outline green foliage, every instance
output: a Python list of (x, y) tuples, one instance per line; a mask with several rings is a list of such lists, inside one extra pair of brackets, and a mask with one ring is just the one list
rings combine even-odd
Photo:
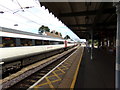
[(53, 33), (53, 31), (50, 32)]
[(60, 33), (61, 38), (62, 36), (62, 34)]
[(44, 32), (50, 32), (50, 29), (46, 26), (42, 25), (39, 29), (38, 31), (40, 35), (41, 34)]
[[(98, 45), (98, 41), (96, 40), (93, 41), (93, 42), (96, 47)], [(88, 40), (88, 44), (92, 44), (92, 40), (90, 40), (92, 39)]]
[(89, 41), (88, 39), (88, 44), (91, 44), (92, 42), (91, 38)]
[(58, 35), (58, 32), (55, 32), (56, 35)]
[(97, 46), (98, 46), (98, 41), (96, 40), (94, 40), (94, 45)]

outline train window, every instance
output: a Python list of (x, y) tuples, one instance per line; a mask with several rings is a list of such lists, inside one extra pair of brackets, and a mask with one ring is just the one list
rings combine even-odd
[(2, 37), (2, 42), (1, 47), (15, 47), (16, 45), (16, 39), (15, 38), (7, 37)]
[(20, 39), (21, 43), (21, 46), (32, 46), (32, 40), (30, 39)]
[(54, 41), (50, 41), (50, 45), (54, 45)]
[(72, 42), (68, 42), (68, 44), (72, 44)]
[(44, 40), (44, 45), (49, 45), (51, 43), (47, 40)]
[(64, 42), (60, 41), (59, 44), (64, 44)]
[(61, 41), (50, 41), (50, 45), (54, 45), (63, 44), (65, 43)]
[(55, 40), (54, 45), (58, 45), (59, 43), (60, 42), (56, 41)]
[(43, 41), (41, 40), (35, 40), (35, 45), (43, 45)]

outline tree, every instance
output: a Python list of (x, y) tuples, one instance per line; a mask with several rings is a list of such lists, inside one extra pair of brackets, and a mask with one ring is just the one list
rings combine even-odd
[(50, 32), (53, 33), (53, 31)]
[(39, 28), (38, 33), (41, 34), (44, 32), (50, 32), (50, 29), (46, 26), (43, 25)]
[(62, 36), (62, 34), (60, 33), (61, 38)]
[(70, 36), (67, 35), (63, 38), (66, 39), (71, 39)]
[(55, 32), (56, 35), (58, 35), (58, 32)]

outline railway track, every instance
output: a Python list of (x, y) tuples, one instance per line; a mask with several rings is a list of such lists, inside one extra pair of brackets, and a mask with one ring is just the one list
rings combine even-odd
[(53, 69), (60, 63), (64, 60), (72, 53), (77, 49), (75, 48), (73, 49), (61, 57), (57, 58), (57, 60), (56, 60), (50, 64), (44, 67), (31, 75), (20, 81), (12, 86), (6, 89), (8, 90), (19, 89), (17, 88), (23, 89), (27, 89), (36, 82), (44, 76)]

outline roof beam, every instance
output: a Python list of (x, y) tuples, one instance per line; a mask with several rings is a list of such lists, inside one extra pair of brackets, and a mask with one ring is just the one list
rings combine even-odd
[[(98, 23), (97, 22), (96, 27), (103, 26), (108, 26), (117, 25), (117, 22), (111, 22), (107, 23)], [(76, 25), (66, 25), (69, 27), (92, 27), (92, 24), (78, 24)]]
[[(94, 33), (95, 32), (102, 31), (106, 32), (107, 31), (116, 31), (118, 29), (116, 28), (109, 28), (111, 29), (104, 28), (106, 29), (102, 28), (98, 28), (100, 29), (95, 29)], [(73, 32), (90, 32), (90, 30), (88, 29), (82, 29), (78, 30), (72, 29)]]
[[(79, 12), (67, 13), (59, 14), (59, 17), (67, 17), (80, 16), (92, 15), (96, 15), (97, 13), (98, 12), (102, 10), (100, 9), (98, 10), (84, 11)], [(116, 9), (114, 8), (106, 8), (108, 9), (103, 9), (102, 12), (102, 14), (110, 14), (115, 13)]]

